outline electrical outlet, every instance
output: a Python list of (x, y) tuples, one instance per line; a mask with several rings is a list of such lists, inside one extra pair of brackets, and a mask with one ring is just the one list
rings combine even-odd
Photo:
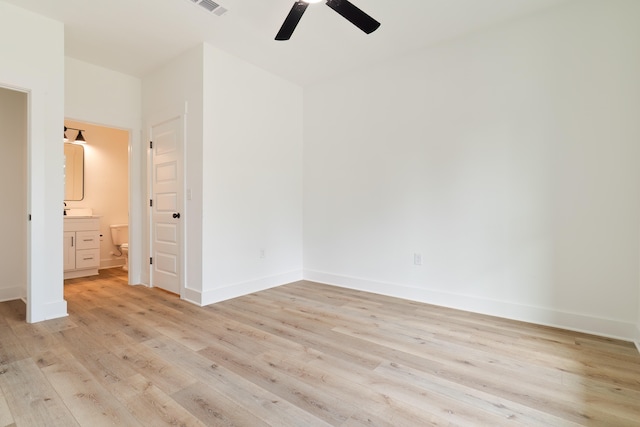
[(264, 249), (260, 249), (260, 257), (261, 259), (265, 259), (266, 257), (266, 250)]
[(414, 253), (414, 265), (421, 266), (422, 264), (422, 255), (419, 253)]

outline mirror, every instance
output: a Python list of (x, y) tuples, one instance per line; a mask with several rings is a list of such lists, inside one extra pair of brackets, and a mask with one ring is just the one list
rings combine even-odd
[(64, 144), (65, 166), (64, 164), (65, 186), (65, 201), (78, 201), (84, 199), (84, 146), (73, 144)]

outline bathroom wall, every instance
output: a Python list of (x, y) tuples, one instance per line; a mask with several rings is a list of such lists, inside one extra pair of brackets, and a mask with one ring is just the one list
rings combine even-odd
[[(87, 142), (83, 147), (85, 152), (85, 178), (84, 199), (80, 201), (66, 201), (68, 207), (72, 208), (83, 207), (92, 208), (95, 215), (100, 216), (101, 248), (101, 259), (100, 268), (106, 268), (124, 265), (124, 257), (118, 256), (119, 252), (112, 243), (109, 225), (128, 223), (128, 172), (129, 168), (128, 159), (129, 131), (111, 128), (69, 120), (65, 120), (65, 126), (85, 130), (83, 134)], [(70, 138), (75, 137), (76, 131), (69, 130), (66, 135)]]
[(0, 228), (3, 243), (0, 247), (0, 271), (2, 275), (0, 282), (0, 301), (14, 300), (26, 296), (27, 273), (26, 234), (27, 203), (26, 168), (27, 126), (27, 93), (7, 89), (0, 87), (0, 148), (0, 194), (2, 194), (3, 212)]

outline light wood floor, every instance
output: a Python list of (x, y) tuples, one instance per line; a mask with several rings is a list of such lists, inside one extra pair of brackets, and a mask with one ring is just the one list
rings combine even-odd
[(302, 281), (200, 309), (158, 289), (128, 286), (119, 270), (107, 270), (93, 280), (72, 279), (64, 286), (70, 317), (31, 325), (26, 324), (23, 302), (0, 303), (0, 426), (203, 426), (450, 426), (454, 425), (487, 426), (512, 425), (539, 426), (640, 426), (640, 355), (629, 343), (510, 321)]

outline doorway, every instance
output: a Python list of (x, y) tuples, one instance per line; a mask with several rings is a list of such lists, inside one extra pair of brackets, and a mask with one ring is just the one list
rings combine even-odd
[(0, 87), (0, 128), (2, 132), (0, 138), (0, 193), (2, 197), (3, 209), (0, 215), (0, 232), (5, 243), (0, 249), (0, 267), (3, 277), (0, 283), (0, 301), (4, 301), (20, 299), (27, 302), (29, 276), (28, 271), (29, 236), (28, 225), (28, 144), (28, 93)]
[[(113, 244), (111, 234), (111, 225), (129, 224), (130, 161), (129, 157), (130, 147), (130, 131), (76, 120), (65, 119), (64, 124), (68, 129), (66, 137), (73, 142), (81, 129), (85, 143), (75, 145), (82, 148), (83, 156), (83, 170), (74, 175), (82, 174), (80, 178), (75, 180), (76, 189), (81, 181), (82, 187), (79, 191), (69, 192), (65, 182), (65, 203), (67, 209), (91, 209), (93, 214), (99, 216), (99, 268), (122, 268), (126, 263), (126, 253), (119, 247)], [(72, 166), (68, 160), (65, 169), (65, 176), (69, 173), (66, 169)]]

